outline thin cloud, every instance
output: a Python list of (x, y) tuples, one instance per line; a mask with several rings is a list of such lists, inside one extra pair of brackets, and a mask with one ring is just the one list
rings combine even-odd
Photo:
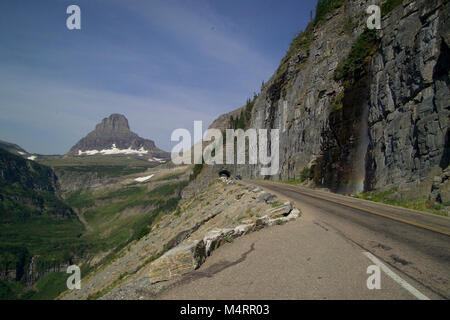
[[(122, 113), (128, 117), (133, 130), (144, 137), (156, 140), (159, 146), (167, 150), (171, 148), (170, 137), (172, 130), (179, 128), (185, 128), (190, 129), (194, 120), (203, 120), (206, 126), (214, 120), (215, 114), (208, 113), (215, 97), (208, 97), (201, 91), (187, 90), (183, 88), (160, 87), (163, 91), (162, 95), (170, 98), (141, 96), (69, 86), (39, 79), (29, 79), (26, 83), (19, 83), (15, 82), (1, 83), (0, 92), (2, 96), (2, 112), (0, 116), (0, 121), (19, 124), (42, 131), (49, 130), (56, 133), (58, 137), (66, 137), (65, 152), (79, 139), (93, 129), (96, 123), (106, 116), (112, 113)], [(60, 147), (48, 141), (46, 150), (41, 150), (28, 141), (21, 141), (24, 147), (32, 152), (51, 153), (61, 152)], [(170, 92), (178, 92), (170, 97)], [(7, 134), (0, 129), (0, 134)]]
[[(175, 1), (162, 1), (158, 0), (145, 5), (146, 10), (139, 6), (128, 6), (129, 1), (124, 9), (134, 10), (136, 14), (146, 17), (149, 24), (154, 26), (159, 30), (164, 30), (174, 39), (178, 42), (186, 44), (186, 49), (195, 49), (200, 54), (206, 57), (214, 58), (223, 63), (241, 67), (256, 75), (260, 75), (264, 80), (268, 75), (268, 70), (273, 70), (274, 64), (257, 50), (251, 48), (248, 44), (250, 41), (243, 36), (236, 33), (236, 27), (227, 19), (211, 9), (207, 1), (197, 0), (196, 6), (190, 6), (190, 1), (181, 2)], [(201, 1), (201, 5), (197, 3)], [(130, 1), (134, 3), (137, 1)]]
[[(0, 91), (2, 112), (0, 116), (0, 137), (20, 144), (31, 152), (42, 153), (64, 153), (102, 119), (112, 113), (123, 113), (128, 117), (133, 130), (144, 137), (152, 139), (163, 149), (170, 151), (171, 147), (170, 136), (173, 129), (182, 128), (191, 129), (194, 120), (203, 120), (205, 128), (218, 116), (241, 106), (253, 92), (258, 90), (262, 80), (270, 76), (275, 67), (265, 55), (254, 48), (245, 35), (237, 33), (238, 28), (233, 22), (217, 13), (207, 2), (202, 0), (177, 2), (156, 0), (149, 2), (131, 0), (127, 1), (104, 1), (104, 16), (117, 15), (125, 24), (110, 23), (109, 18), (102, 19), (102, 13), (86, 9), (90, 23), (79, 33), (68, 33), (52, 28), (53, 22), (44, 26), (45, 34), (36, 29), (20, 28), (7, 33), (6, 49), (0, 52)], [(49, 19), (59, 16), (49, 4)], [(26, 9), (16, 9), (26, 19)], [(92, 4), (80, 2), (83, 10)], [(15, 35), (25, 33), (27, 41)]]

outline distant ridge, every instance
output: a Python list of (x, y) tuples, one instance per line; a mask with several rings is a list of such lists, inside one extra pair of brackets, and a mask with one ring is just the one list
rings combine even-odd
[(0, 140), (0, 149), (2, 149), (8, 151), (8, 152), (21, 157), (25, 158), (29, 160), (35, 160), (37, 157), (37, 155), (34, 155), (28, 152), (18, 145), (16, 144)]
[(30, 154), (27, 152), (22, 148), (19, 145), (1, 140), (0, 141), (0, 149), (3, 149), (11, 153), (18, 155), (24, 156)]

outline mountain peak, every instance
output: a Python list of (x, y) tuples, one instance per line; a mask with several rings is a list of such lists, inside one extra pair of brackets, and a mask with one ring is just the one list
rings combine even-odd
[(108, 132), (122, 133), (127, 133), (131, 132), (130, 129), (129, 125), (128, 120), (124, 115), (120, 114), (112, 114), (108, 117), (103, 119), (101, 123), (96, 126), (95, 131)]
[[(70, 150), (69, 155), (81, 156), (100, 155), (114, 155), (121, 154), (141, 156), (155, 156), (159, 158), (167, 159), (169, 154), (156, 147), (154, 141), (142, 138), (130, 130), (129, 122), (125, 116), (121, 114), (112, 114), (108, 117), (103, 119), (100, 123), (96, 125), (95, 129), (82, 139), (74, 146)], [(154, 158), (149, 158), (150, 162)]]

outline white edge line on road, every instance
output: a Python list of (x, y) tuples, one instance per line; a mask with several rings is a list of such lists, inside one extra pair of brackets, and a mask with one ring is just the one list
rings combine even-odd
[(430, 300), (430, 298), (429, 298), (420, 292), (392, 271), (384, 264), (378, 259), (375, 256), (368, 252), (363, 252), (364, 255), (369, 259), (383, 271), (391, 278), (396, 282), (399, 284), (410, 293), (420, 300)]

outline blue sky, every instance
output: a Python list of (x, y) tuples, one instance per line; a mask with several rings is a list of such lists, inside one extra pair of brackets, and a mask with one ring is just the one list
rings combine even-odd
[[(153, 139), (159, 147), (169, 151), (174, 144), (170, 142), (171, 132), (177, 128), (186, 128), (193, 131), (193, 120), (203, 120), (205, 128), (218, 116), (243, 105), (248, 97), (259, 91), (262, 80), (267, 81), (278, 66), (295, 34), (306, 27), (317, 0), (186, 0), (182, 1), (160, 0), (38, 0), (1, 0), (0, 8), (0, 139), (16, 143), (30, 152), (45, 154), (62, 154), (89, 132), (105, 117), (112, 113), (121, 113), (127, 116), (132, 130), (143, 137)], [(81, 7), (82, 29), (70, 31), (66, 27), (66, 9), (71, 3)]]

